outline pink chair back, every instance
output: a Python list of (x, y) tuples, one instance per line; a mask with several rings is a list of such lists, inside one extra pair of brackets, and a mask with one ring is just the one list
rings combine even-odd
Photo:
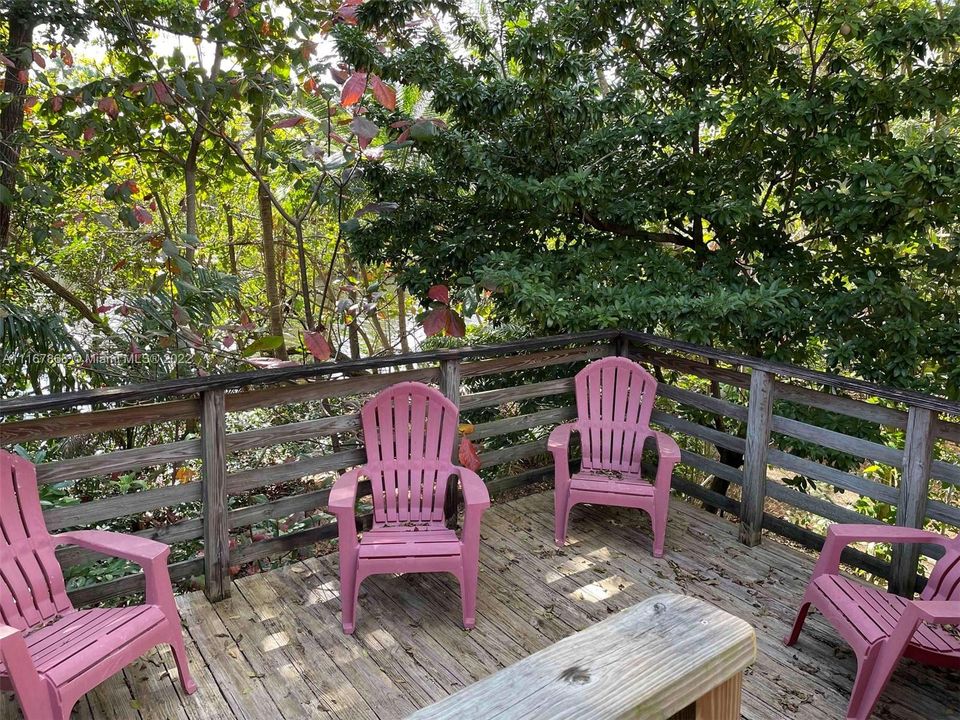
[(384, 390), (365, 404), (361, 412), (364, 441), (367, 452), (366, 473), (371, 479), (375, 522), (415, 522), (442, 521), (447, 483), (453, 469), (452, 456), (458, 428), (458, 408), (438, 391), (420, 383), (403, 382)]
[(960, 601), (960, 535), (952, 540), (945, 553), (937, 562), (921, 595), (922, 600), (947, 600)]
[(70, 610), (72, 606), (67, 596), (61, 568), (54, 554), (55, 545), (46, 528), (39, 501), (35, 468), (29, 461), (6, 451), (0, 450), (0, 619), (4, 624), (23, 630)]
[(588, 469), (633, 472), (639, 471), (644, 442), (650, 433), (649, 424), (657, 387), (657, 381), (635, 362), (619, 357), (609, 357), (591, 363), (575, 376), (575, 389), (584, 468)]

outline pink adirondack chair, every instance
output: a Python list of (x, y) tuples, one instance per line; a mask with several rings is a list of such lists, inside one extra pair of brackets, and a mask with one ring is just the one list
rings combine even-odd
[[(169, 547), (160, 542), (104, 531), (77, 531), (51, 535), (47, 532), (40, 507), (35, 468), (30, 462), (0, 449), (0, 689), (15, 691), (26, 720), (65, 720), (79, 698), (159, 643), (171, 645), (184, 691), (191, 694), (197, 689), (189, 671), (180, 624), (166, 563)], [(67, 596), (62, 572), (54, 554), (56, 545), (72, 544), (141, 564), (146, 575), (146, 603), (140, 606), (76, 610)]]
[[(663, 556), (672, 472), (681, 455), (675, 441), (666, 434), (652, 430), (649, 426), (657, 385), (656, 380), (638, 364), (621, 357), (608, 357), (592, 363), (580, 371), (574, 380), (578, 417), (576, 421), (558, 426), (550, 435), (548, 446), (555, 459), (555, 541), (558, 546), (565, 545), (570, 509), (580, 502), (642, 509), (651, 516), (654, 536), (653, 553), (655, 557)], [(654, 437), (659, 453), (659, 462), (655, 480), (652, 484), (642, 478), (641, 459), (645, 442)], [(571, 477), (569, 471), (569, 440), (574, 430), (580, 434), (582, 451), (581, 469)]]
[[(461, 589), (463, 624), (466, 629), (474, 628), (479, 557), (481, 515), (490, 505), (487, 489), (476, 473), (453, 464), (452, 457), (458, 426), (458, 408), (438, 391), (420, 383), (404, 382), (388, 388), (367, 402), (360, 413), (368, 463), (342, 475), (331, 490), (329, 508), (338, 519), (343, 632), (353, 634), (357, 600), (360, 583), (369, 575), (417, 572), (450, 572), (458, 578)], [(465, 505), (465, 515), (461, 538), (444, 524), (444, 500), (449, 477), (459, 476)], [(374, 509), (372, 527), (358, 539), (354, 517), (359, 478), (370, 479)]]
[[(858, 660), (858, 670), (846, 716), (851, 720), (867, 720), (901, 657), (908, 657), (923, 663), (945, 667), (960, 668), (960, 639), (942, 625), (960, 625), (960, 538), (950, 539), (933, 532), (901, 527), (860, 524), (845, 525), (835, 524), (830, 527), (821, 553), (805, 593), (790, 635), (784, 640), (788, 646), (796, 643), (811, 605), (816, 607), (852, 648)], [(916, 543), (922, 542), (942, 545), (947, 551), (937, 563), (919, 600), (909, 600), (839, 574), (839, 564), (842, 551), (851, 542)]]

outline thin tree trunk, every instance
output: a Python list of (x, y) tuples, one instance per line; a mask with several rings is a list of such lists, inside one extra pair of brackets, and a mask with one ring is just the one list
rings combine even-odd
[(313, 331), (317, 329), (315, 325), (311, 303), (311, 289), (308, 276), (307, 263), (303, 230), (303, 221), (301, 220), (294, 227), (296, 235), (296, 239), (299, 273), (306, 325), (309, 331)]
[(30, 61), (23, 58), (31, 58), (29, 49), (32, 48), (35, 18), (19, 16), (16, 11), (9, 11), (7, 20), (8, 42), (5, 51), (7, 57), (13, 61), (14, 67), (7, 67), (4, 76), (4, 92), (11, 97), (0, 111), (0, 183), (7, 191), (7, 202), (0, 203), (0, 250), (9, 244), (12, 219), (13, 197), (16, 190), (18, 166), (22, 141), (21, 137), (24, 120), (24, 102), (27, 88), (26, 83), (21, 82), (20, 73), (29, 67)]
[[(269, 196), (261, 186), (258, 190), (258, 200), (261, 224), (263, 247), (264, 270), (267, 300), (269, 305), (269, 318), (272, 335), (283, 337), (283, 318), (278, 285), (276, 246), (274, 235), (273, 206)], [(279, 359), (287, 359), (286, 346), (282, 344), (275, 353)]]
[(401, 352), (408, 355), (411, 351), (408, 334), (406, 312), (406, 301), (405, 292), (402, 287), (398, 287), (397, 292), (398, 320), (398, 329)]

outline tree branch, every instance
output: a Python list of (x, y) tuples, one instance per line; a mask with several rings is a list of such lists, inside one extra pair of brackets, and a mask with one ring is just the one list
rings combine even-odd
[(76, 295), (39, 267), (33, 266), (27, 269), (28, 273), (78, 311), (80, 315), (110, 335), (115, 335), (114, 331), (109, 326), (104, 319), (92, 310)]
[(621, 236), (644, 240), (650, 242), (671, 244), (688, 248), (698, 251), (703, 249), (693, 239), (674, 233), (660, 232), (643, 230), (632, 226), (596, 218), (586, 210), (582, 210), (582, 218), (585, 223), (599, 230)]

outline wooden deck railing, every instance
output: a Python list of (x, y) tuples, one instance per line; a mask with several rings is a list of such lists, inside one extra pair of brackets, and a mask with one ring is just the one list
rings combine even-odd
[[(326, 506), (328, 486), (243, 507), (231, 507), (230, 498), (269, 486), (344, 469), (362, 462), (358, 416), (353, 410), (240, 432), (228, 432), (230, 414), (262, 408), (326, 401), (350, 401), (354, 411), (364, 396), (405, 379), (433, 383), (461, 407), (464, 422), (476, 420), (471, 439), (495, 445), (481, 452), (484, 472), (525, 460), (533, 466), (488, 480), (492, 494), (553, 476), (546, 450), (546, 434), (553, 425), (573, 417), (572, 377), (584, 362), (611, 354), (625, 354), (656, 370), (662, 379), (654, 422), (681, 440), (684, 466), (741, 487), (739, 501), (677, 473), (675, 489), (740, 517), (742, 541), (755, 545), (763, 527), (812, 548), (819, 548), (823, 537), (771, 512), (770, 499), (836, 522), (880, 522), (853, 510), (767, 479), (774, 467), (895, 506), (897, 524), (918, 527), (927, 517), (960, 528), (960, 507), (929, 497), (931, 480), (960, 485), (960, 466), (932, 460), (936, 443), (960, 443), (960, 403), (634, 332), (599, 331), (488, 346), (429, 352), (22, 398), (0, 402), (0, 445), (4, 446), (181, 421), (199, 422), (199, 437), (44, 463), (38, 469), (39, 482), (47, 484), (199, 461), (201, 478), (46, 510), (50, 530), (90, 525), (177, 505), (195, 510), (188, 518), (139, 533), (171, 544), (203, 541), (204, 554), (170, 565), (175, 580), (203, 574), (208, 598), (223, 598), (230, 592), (230, 568), (336, 537), (333, 521), (230, 549), (230, 532)], [(898, 488), (791, 453), (787, 440), (772, 448), (771, 437), (806, 443), (900, 469)], [(787, 417), (780, 409), (810, 408), (906, 432), (900, 448)], [(935, 548), (894, 549), (892, 564), (851, 549), (844, 560), (876, 574), (889, 576), (895, 589), (907, 592), (916, 581), (917, 552), (936, 554)], [(329, 447), (291, 462), (249, 467), (235, 455), (287, 443), (328, 439)], [(76, 602), (91, 602), (141, 589), (142, 576), (133, 575), (73, 591)], [(60, 558), (66, 566), (89, 562), (94, 556), (76, 549), (64, 549)], [(513, 444), (505, 438), (535, 430), (535, 439)], [(709, 445), (728, 452), (727, 465), (710, 456)], [(518, 402), (545, 401), (519, 415)], [(742, 456), (742, 468), (728, 460)]]

